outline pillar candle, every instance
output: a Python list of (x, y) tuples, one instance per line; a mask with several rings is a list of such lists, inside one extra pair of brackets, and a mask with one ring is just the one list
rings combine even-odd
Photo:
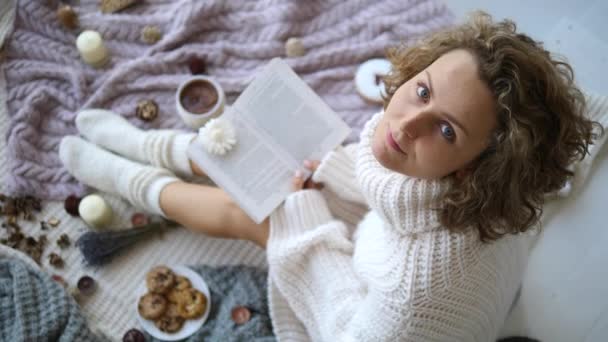
[(113, 213), (111, 208), (101, 196), (94, 194), (84, 197), (80, 202), (78, 210), (81, 218), (89, 225), (95, 228), (104, 228), (111, 224)]
[(83, 60), (87, 63), (94, 67), (101, 67), (108, 61), (109, 57), (108, 51), (105, 46), (101, 35), (95, 31), (88, 30), (82, 32), (78, 37), (76, 41), (77, 48)]

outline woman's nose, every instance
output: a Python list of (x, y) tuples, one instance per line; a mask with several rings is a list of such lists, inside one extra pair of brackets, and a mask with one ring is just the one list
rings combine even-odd
[(420, 116), (418, 115), (412, 115), (405, 118), (404, 118), (400, 124), (400, 129), (408, 139), (414, 139), (418, 136), (420, 123)]

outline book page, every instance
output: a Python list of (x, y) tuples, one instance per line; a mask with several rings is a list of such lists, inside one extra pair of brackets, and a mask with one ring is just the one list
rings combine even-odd
[(230, 120), (236, 132), (237, 138), (237, 144), (224, 156), (214, 155), (207, 152), (198, 140), (193, 140), (188, 149), (188, 156), (197, 165), (221, 188), (228, 193), (235, 202), (257, 223), (261, 222), (282, 202), (285, 193), (289, 193), (294, 172), (289, 163), (276, 156), (269, 144), (241, 119), (236, 111), (229, 108), (223, 117)]
[(260, 223), (292, 192), (292, 181), (296, 170), (301, 170), (306, 178), (310, 173), (302, 167), (305, 159), (320, 159), (327, 153), (344, 141), (350, 132), (350, 128), (293, 71), (285, 62), (279, 59), (273, 59), (243, 92), (231, 107), (227, 108), (221, 118), (230, 121), (236, 130), (237, 143), (233, 149), (223, 156), (210, 155), (196, 138), (189, 148), (188, 155), (214, 182), (228, 193), (233, 199), (255, 222)]
[(276, 153), (281, 154), (292, 161), (294, 168), (300, 167), (304, 159), (321, 159), (324, 155), (343, 141), (350, 132), (350, 128), (342, 120), (283, 60), (275, 58), (266, 66), (264, 70), (241, 95), (233, 105), (243, 113), (248, 121), (269, 140), (276, 149)]

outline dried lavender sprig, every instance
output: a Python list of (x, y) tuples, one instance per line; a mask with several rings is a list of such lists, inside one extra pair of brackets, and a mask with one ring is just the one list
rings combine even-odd
[(112, 258), (127, 247), (132, 245), (144, 239), (153, 233), (161, 232), (169, 228), (177, 226), (174, 222), (162, 220), (162, 221), (152, 222), (136, 228), (102, 231), (101, 232), (91, 231), (85, 233), (76, 241), (76, 245), (81, 252), (87, 265), (92, 266), (101, 266), (110, 262)]

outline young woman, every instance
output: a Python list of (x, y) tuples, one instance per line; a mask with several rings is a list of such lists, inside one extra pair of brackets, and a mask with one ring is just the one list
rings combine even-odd
[[(204, 173), (189, 162), (185, 150), (195, 135), (171, 131), (140, 131), (118, 115), (100, 110), (85, 110), (78, 115), (76, 123), (84, 138), (65, 137), (60, 146), (61, 161), (77, 179), (101, 190), (122, 195), (136, 205), (172, 219), (193, 230), (216, 236), (250, 240), (267, 249), (269, 268), (269, 302), (275, 334), (282, 340), (349, 341), (490, 341), (496, 337), (518, 289), (526, 262), (526, 238), (520, 234), (532, 228), (539, 219), (545, 194), (559, 190), (572, 175), (567, 166), (586, 155), (595, 133), (595, 123), (584, 117), (585, 98), (574, 85), (572, 71), (567, 63), (557, 61), (537, 42), (518, 32), (511, 21), (494, 22), (484, 13), (476, 13), (468, 23), (431, 36), (414, 46), (393, 49), (389, 55), (394, 67), (386, 81), (388, 92), (385, 109), (368, 120), (359, 143), (336, 149), (319, 162), (309, 161), (306, 166), (315, 172), (311, 180), (294, 177), (295, 192), (265, 221), (257, 226), (221, 189), (182, 182), (168, 170), (181, 174)], [(346, 203), (361, 203), (371, 210), (354, 230), (331, 214), (325, 194), (335, 194)]]

